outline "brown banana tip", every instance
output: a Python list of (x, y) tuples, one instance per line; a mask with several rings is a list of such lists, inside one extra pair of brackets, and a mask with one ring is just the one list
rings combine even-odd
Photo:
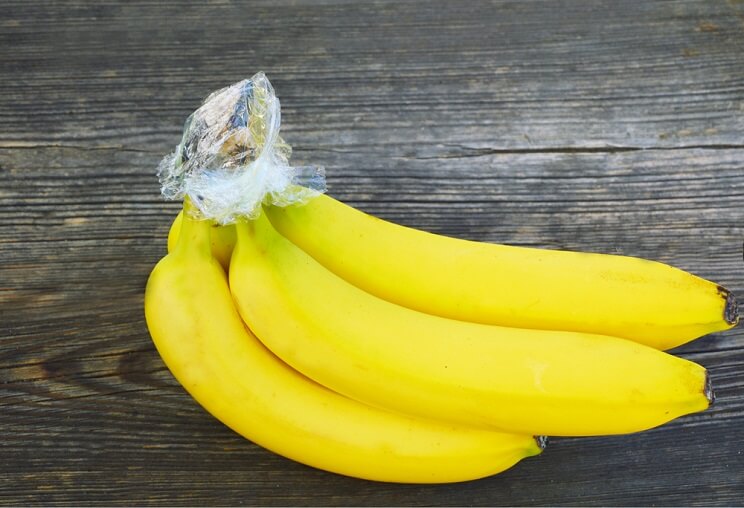
[(534, 439), (537, 445), (541, 452), (546, 448), (548, 441), (548, 437), (546, 436), (534, 436)]
[(703, 392), (709, 403), (709, 407), (713, 406), (715, 401), (715, 393), (713, 389), (711, 380), (710, 375), (708, 371), (706, 371), (705, 380), (704, 385)]
[(731, 325), (735, 325), (738, 324), (739, 318), (739, 308), (737, 300), (733, 293), (723, 288), (720, 288), (725, 296), (726, 297), (726, 301), (724, 309), (724, 318), (727, 323)]

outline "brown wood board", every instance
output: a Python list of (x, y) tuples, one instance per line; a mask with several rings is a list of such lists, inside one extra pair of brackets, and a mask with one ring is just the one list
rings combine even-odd
[(639, 435), (552, 440), (545, 453), (493, 478), (458, 485), (412, 486), (365, 482), (317, 471), (266, 452), (228, 430), (199, 407), (172, 378), (152, 345), (143, 318), (143, 292), (148, 273), (165, 251), (166, 232), (180, 205), (161, 200), (154, 168), (179, 140), (183, 121), (208, 92), (264, 70), (283, 101), (283, 135), (295, 148), (294, 161), (325, 165), (331, 194), (368, 212), (399, 223), (462, 238), (519, 245), (626, 254), (664, 261), (718, 282), (743, 295), (744, 161), (744, 3), (739, 1), (363, 2), (321, 0), (243, 2), (4, 2), (0, 14), (0, 482), (0, 504), (391, 505), (732, 505), (744, 500), (744, 332), (738, 329), (705, 337), (674, 352), (708, 367), (719, 398), (712, 409)]

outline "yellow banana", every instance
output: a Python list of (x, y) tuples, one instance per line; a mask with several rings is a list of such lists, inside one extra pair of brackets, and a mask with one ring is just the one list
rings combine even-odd
[(665, 264), (630, 257), (518, 247), (474, 242), (440, 236), (393, 224), (363, 213), (325, 195), (320, 195), (304, 205), (266, 208), (269, 218), (276, 229), (330, 270), (360, 288), (381, 298), (422, 312), (460, 320), (522, 328), (581, 331), (623, 337), (660, 349), (669, 349), (705, 334), (730, 328), (738, 322), (737, 302), (729, 291), (711, 282)]
[[(227, 271), (236, 240), (236, 235), (234, 226), (220, 226), (216, 224), (211, 224), (211, 251), (213, 256), (220, 264)], [(168, 252), (172, 252), (177, 243), (182, 222), (183, 216), (183, 210), (176, 217), (169, 230), (167, 242)]]
[[(471, 425), (484, 426), (512, 432), (568, 436), (628, 433), (654, 427), (680, 416), (708, 408), (711, 393), (706, 370), (699, 365), (624, 339), (583, 333), (517, 329), (452, 320), (411, 310), (368, 294), (335, 275), (274, 230), (264, 214), (256, 221), (238, 223), (238, 240), (230, 265), (230, 286), (240, 314), (259, 339), (278, 356), (300, 372), (342, 394), (367, 403), (405, 413)], [(404, 288), (408, 280), (399, 280), (394, 282)]]
[(302, 463), (341, 474), (378, 481), (423, 483), (463, 481), (487, 476), (505, 470), (523, 458), (540, 453), (543, 442), (525, 434), (515, 435), (481, 430), (405, 416), (374, 408), (346, 398), (315, 383), (290, 368), (275, 357), (247, 330), (235, 309), (223, 270), (210, 254), (210, 224), (185, 218), (178, 244), (154, 269), (147, 284), (145, 303), (146, 318), (153, 341), (169, 369), (189, 393), (207, 410), (235, 431), (265, 448)]

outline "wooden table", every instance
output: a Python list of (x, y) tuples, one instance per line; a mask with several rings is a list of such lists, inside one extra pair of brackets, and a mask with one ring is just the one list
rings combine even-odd
[(143, 292), (148, 273), (165, 251), (166, 232), (180, 205), (161, 200), (154, 168), (178, 142), (184, 120), (208, 92), (265, 70), (283, 103), (283, 135), (295, 147), (295, 162), (326, 165), (330, 194), (386, 219), (452, 236), (510, 244), (628, 254), (664, 261), (714, 280), (744, 295), (742, 244), (744, 221), (744, 4), (740, 0), (634, 1), (352, 2), (340, 0), (235, 2), (34, 2), (6, 0), (0, 10), (0, 383), (0, 504), (121, 504), (600, 505), (741, 504), (744, 497), (744, 331), (734, 330), (705, 337), (676, 352), (709, 368), (719, 396), (714, 408), (649, 432), (626, 436), (553, 440), (544, 454), (495, 477), (459, 485), (423, 486), (377, 484), (324, 473), (280, 458), (237, 436), (201, 409), (172, 378), (152, 345), (143, 317)]

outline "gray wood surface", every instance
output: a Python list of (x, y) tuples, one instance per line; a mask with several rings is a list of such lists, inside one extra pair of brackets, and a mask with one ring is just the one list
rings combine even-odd
[(497, 476), (480, 481), (448, 486), (402, 486), (359, 481), (307, 468), (274, 455), (237, 436), (204, 412), (171, 377), (152, 345), (143, 318), (143, 290), (149, 271), (164, 253), (167, 228), (180, 206), (162, 201), (154, 171), (159, 159), (178, 142), (183, 121), (207, 93), (264, 69), (283, 103), (283, 135), (295, 148), (295, 161), (326, 165), (331, 194), (386, 219), (458, 237), (533, 246), (630, 254), (664, 261), (717, 281), (742, 296), (744, 201), (744, 3), (738, 0), (627, 1), (355, 2), (338, 0), (237, 2), (34, 2), (5, 0), (0, 9), (0, 445), (0, 504), (383, 505), (726, 505), (744, 503), (744, 332), (738, 329), (705, 337), (676, 352), (709, 368), (719, 397), (713, 409), (649, 432), (627, 436), (553, 440), (544, 454)]

